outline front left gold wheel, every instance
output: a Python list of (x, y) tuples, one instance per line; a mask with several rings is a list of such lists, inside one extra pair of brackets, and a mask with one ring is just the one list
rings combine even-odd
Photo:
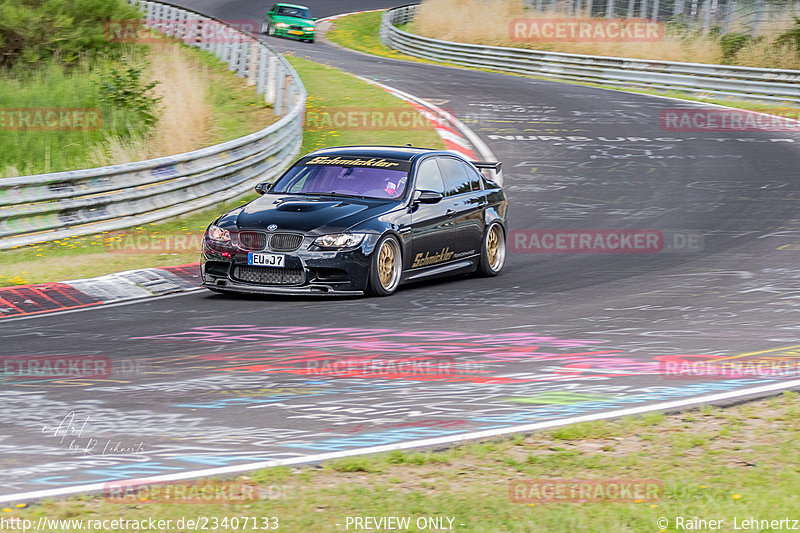
[(393, 235), (388, 235), (380, 241), (372, 255), (372, 263), (370, 271), (369, 288), (371, 293), (378, 296), (387, 296), (393, 293), (399, 285), (402, 274), (402, 253), (398, 240)]

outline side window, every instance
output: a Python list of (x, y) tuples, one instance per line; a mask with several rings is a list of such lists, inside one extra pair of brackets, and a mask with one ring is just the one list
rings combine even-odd
[(424, 161), (418, 166), (417, 171), (415, 187), (418, 190), (429, 190), (445, 194), (445, 189), (439, 167), (436, 162), (436, 160), (431, 158)]
[(448, 157), (441, 157), (439, 161), (444, 177), (447, 194), (451, 196), (480, 189), (479, 177), (463, 162), (457, 159)]

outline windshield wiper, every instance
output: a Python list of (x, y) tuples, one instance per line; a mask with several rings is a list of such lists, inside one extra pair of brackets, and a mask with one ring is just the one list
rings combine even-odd
[(320, 196), (343, 197), (348, 197), (364, 199), (378, 199), (370, 196), (351, 194), (339, 193), (334, 191), (329, 193), (325, 192), (317, 193), (313, 193)]

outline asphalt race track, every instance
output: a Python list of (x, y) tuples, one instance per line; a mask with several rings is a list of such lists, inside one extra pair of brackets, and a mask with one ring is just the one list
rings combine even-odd
[[(123, 305), (0, 321), (4, 356), (90, 356), (110, 362), (109, 372), (97, 379), (61, 380), (4, 379), (0, 395), (0, 501), (71, 491), (113, 480), (231, 471), (262, 462), (299, 463), (394, 446), (440, 446), (463, 438), (540, 427), (570, 419), (679, 407), (710, 401), (723, 403), (800, 385), (795, 365), (800, 357), (800, 134), (776, 132), (710, 133), (664, 131), (659, 118), (666, 109), (697, 107), (680, 101), (504, 75), (373, 58), (318, 43), (314, 45), (273, 39), (275, 46), (392, 86), (452, 110), (484, 140), (502, 163), (511, 206), (507, 268), (496, 279), (458, 278), (406, 287), (390, 298), (354, 299), (236, 298), (199, 291)], [(569, 229), (600, 235), (657, 235), (657, 246), (606, 254), (591, 250), (549, 254), (545, 246)], [(252, 1), (183, 0), (182, 5), (225, 19), (262, 18), (264, 6)], [(315, 16), (390, 6), (395, 2), (317, 1), (309, 3)], [(730, 370), (712, 375), (681, 374), (688, 364), (726, 361)], [(757, 363), (774, 373), (746, 371)]]

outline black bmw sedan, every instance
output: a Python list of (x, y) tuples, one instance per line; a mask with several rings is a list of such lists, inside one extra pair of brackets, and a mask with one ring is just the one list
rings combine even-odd
[(501, 186), (485, 174), (499, 171), (500, 163), (472, 162), (452, 152), (412, 147), (361, 146), (322, 149), (304, 156), (273, 183), (255, 186), (261, 197), (218, 218), (205, 231), (202, 256), (202, 284), (213, 291), (280, 294), (370, 294), (384, 296), (392, 294), (400, 284), (437, 276), (477, 271), (486, 277), (498, 274), (505, 263), (506, 247), (507, 200)]

